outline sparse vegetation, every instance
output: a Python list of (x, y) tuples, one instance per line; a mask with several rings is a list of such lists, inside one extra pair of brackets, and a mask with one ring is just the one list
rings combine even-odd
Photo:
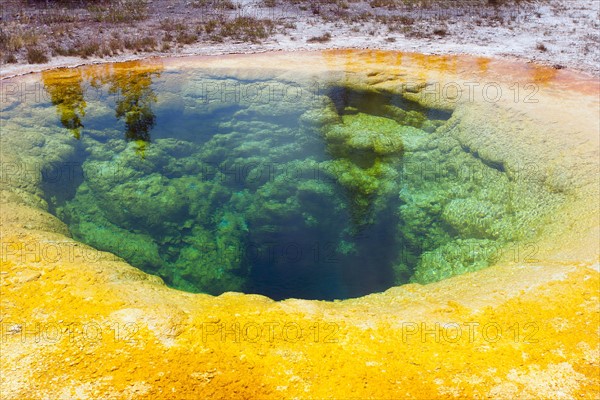
[(222, 37), (226, 37), (237, 40), (256, 43), (269, 37), (272, 33), (274, 29), (274, 24), (271, 20), (265, 19), (258, 19), (251, 17), (238, 17), (230, 21), (226, 21), (221, 27), (220, 34)]
[(8, 64), (17, 63), (18, 61), (14, 54), (10, 53), (12, 54), (8, 54), (4, 59), (4, 62)]
[(374, 8), (383, 7), (390, 9), (395, 9), (399, 7), (400, 6), (400, 2), (395, 0), (373, 0), (371, 1), (370, 2), (370, 6)]
[[(142, 53), (156, 51), (167, 52), (186, 46), (209, 42), (260, 43), (278, 33), (294, 40), (299, 39), (307, 21), (312, 25), (326, 23), (330, 32), (317, 31), (305, 42), (312, 43), (326, 43), (332, 40), (333, 29), (338, 29), (351, 35), (379, 37), (389, 43), (402, 38), (418, 39), (451, 37), (461, 29), (454, 29), (454, 24), (464, 27), (465, 23), (472, 27), (503, 27), (517, 34), (522, 28), (521, 21), (541, 18), (542, 10), (535, 5), (546, 0), (505, 0), (259, 0), (249, 3), (235, 0), (10, 0), (3, 4), (5, 18), (0, 21), (0, 59), (2, 63), (27, 62), (35, 57), (36, 51), (46, 56), (108, 57), (128, 52)], [(572, 31), (572, 35), (578, 35), (582, 41), (580, 52), (582, 56), (597, 54), (597, 42), (594, 38)], [(556, 17), (564, 14), (566, 7), (560, 2), (549, 7)], [(546, 44), (532, 42), (531, 47), (542, 53), (550, 54)], [(578, 19), (572, 23), (584, 28), (597, 29), (597, 23), (591, 26)], [(513, 11), (518, 6), (518, 16)]]
[(132, 38), (127, 38), (123, 40), (123, 46), (127, 49), (133, 50), (138, 52), (147, 51), (153, 51), (157, 46), (157, 42), (155, 38), (151, 36), (146, 36), (142, 37)]
[(433, 34), (439, 36), (443, 37), (447, 35), (448, 33), (446, 29), (444, 28), (437, 28), (433, 30)]
[(93, 4), (87, 7), (92, 17), (96, 22), (104, 22), (121, 23), (144, 20), (148, 18), (148, 6), (146, 0), (120, 0), (118, 1), (114, 1), (107, 4)]
[(31, 64), (41, 64), (45, 63), (49, 61), (49, 59), (45, 52), (41, 49), (37, 47), (28, 47), (27, 50), (26, 58), (28, 63)]
[(205, 32), (210, 35), (211, 34), (216, 30), (217, 26), (219, 26), (220, 23), (219, 20), (215, 19), (210, 19), (212, 20), (207, 21), (204, 27)]
[(181, 20), (177, 20), (172, 18), (167, 18), (165, 19), (160, 21), (160, 27), (163, 31), (168, 32), (178, 31), (177, 32), (185, 31), (187, 28), (186, 24)]
[(109, 41), (108, 46), (113, 53), (113, 54), (117, 54), (124, 49), (123, 43), (122, 42), (118, 36), (116, 36), (109, 39)]
[(326, 33), (320, 36), (310, 37), (312, 38), (307, 39), (307, 43), (323, 43), (328, 42), (330, 41), (332, 37), (331, 33), (327, 32)]
[(214, 10), (236, 10), (236, 3), (230, 0), (196, 0), (191, 3), (194, 7), (200, 8), (204, 8)]
[(78, 55), (85, 59), (90, 57), (99, 53), (101, 48), (100, 43), (96, 38), (91, 40), (85, 41), (78, 46)]
[(177, 35), (176, 40), (178, 43), (186, 45), (191, 44), (197, 41), (198, 39), (198, 35), (194, 33), (184, 32), (186, 31), (180, 31)]

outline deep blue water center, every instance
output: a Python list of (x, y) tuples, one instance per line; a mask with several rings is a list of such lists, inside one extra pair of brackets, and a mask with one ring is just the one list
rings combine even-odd
[[(424, 249), (418, 244), (419, 226), (407, 217), (407, 203), (402, 194), (412, 182), (401, 172), (414, 144), (424, 140), (451, 118), (448, 112), (425, 108), (395, 93), (345, 84), (333, 77), (293, 81), (277, 77), (277, 71), (246, 72), (243, 78), (222, 70), (166, 71), (157, 66), (115, 66), (89, 78), (76, 70), (69, 78), (49, 72), (42, 75), (50, 100), (48, 107), (56, 108), (56, 124), (60, 135), (71, 135), (74, 150), (69, 161), (81, 168), (80, 178), (67, 188), (47, 182), (45, 189), (52, 211), (68, 224), (72, 236), (101, 250), (110, 251), (147, 272), (161, 276), (168, 285), (186, 291), (219, 294), (228, 291), (263, 294), (272, 298), (343, 299), (380, 291), (410, 279)], [(441, 232), (427, 244), (431, 250), (448, 239), (452, 233)]]

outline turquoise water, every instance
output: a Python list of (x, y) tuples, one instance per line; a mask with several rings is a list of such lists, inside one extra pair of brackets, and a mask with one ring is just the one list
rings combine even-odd
[(452, 138), (452, 112), (427, 108), (406, 99), (400, 94), (350, 85), (332, 75), (321, 80), (280, 78), (277, 71), (233, 73), (217, 70), (164, 71), (161, 66), (140, 64), (133, 66), (117, 65), (99, 70), (43, 73), (42, 80), (49, 98), (33, 111), (53, 133), (72, 147), (60, 157), (80, 170), (67, 186), (64, 181), (45, 180), (44, 189), (51, 211), (65, 222), (74, 237), (99, 249), (112, 252), (142, 270), (160, 276), (169, 286), (187, 291), (220, 294), (229, 290), (263, 294), (273, 298), (337, 299), (361, 296), (407, 282), (426, 283), (485, 267), (498, 260), (500, 247), (523, 238), (524, 227), (530, 222), (521, 211), (543, 194), (516, 185), (499, 166), (487, 166)]

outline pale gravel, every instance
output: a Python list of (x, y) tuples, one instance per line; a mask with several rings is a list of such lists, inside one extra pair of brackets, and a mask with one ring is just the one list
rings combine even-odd
[[(521, 10), (515, 21), (506, 20), (493, 26), (478, 26), (473, 22), (481, 16), (467, 14), (457, 15), (449, 19), (417, 20), (415, 27), (429, 30), (433, 27), (445, 28), (449, 34), (444, 37), (407, 37), (402, 34), (388, 31), (387, 27), (374, 23), (363, 23), (357, 33), (356, 25), (351, 26), (341, 22), (325, 23), (306, 13), (291, 13), (287, 10), (269, 10), (270, 15), (282, 14), (286, 21), (297, 25), (285, 34), (277, 34), (260, 44), (240, 43), (197, 43), (165, 53), (157, 52), (139, 54), (127, 53), (112, 57), (83, 59), (76, 57), (54, 57), (48, 63), (39, 65), (9, 64), (2, 66), (0, 79), (48, 69), (86, 64), (126, 61), (145, 58), (196, 55), (220, 55), (224, 54), (336, 49), (376, 49), (446, 55), (463, 54), (511, 60), (520, 60), (580, 71), (595, 77), (600, 76), (600, 0), (548, 0), (543, 3), (530, 5), (527, 10)], [(244, 14), (267, 17), (265, 9), (255, 9), (255, 1), (242, 0)], [(307, 38), (323, 35), (326, 31), (332, 33), (332, 40), (326, 43), (306, 43)], [(166, 16), (199, 13), (192, 8), (181, 8), (175, 11), (172, 7), (164, 11)], [(142, 23), (149, 29), (157, 23), (155, 18)], [(154, 7), (160, 7), (163, 0), (153, 0)], [(541, 43), (546, 46), (547, 51), (541, 51), (536, 48)]]

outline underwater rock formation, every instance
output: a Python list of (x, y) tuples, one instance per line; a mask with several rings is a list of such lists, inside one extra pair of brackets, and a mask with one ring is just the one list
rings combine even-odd
[[(206, 70), (182, 78), (190, 83), (184, 85), (172, 74), (161, 78), (162, 67), (134, 65), (105, 68), (87, 84), (106, 95), (88, 103), (74, 95), (83, 84), (81, 72), (63, 80), (58, 72), (46, 72), (43, 80), (65, 128), (74, 129), (64, 116), (80, 114), (87, 119), (81, 142), (83, 182), (68, 195), (55, 197), (51, 206), (77, 239), (121, 256), (135, 266), (160, 276), (171, 286), (188, 291), (218, 294), (228, 291), (260, 292), (275, 298), (298, 297), (334, 299), (361, 295), (407, 282), (427, 283), (486, 267), (492, 263), (486, 255), (521, 241), (533, 239), (545, 216), (555, 212), (564, 200), (562, 195), (506, 171), (502, 164), (464, 144), (465, 136), (451, 106), (427, 106), (416, 96), (420, 90), (405, 88), (400, 91), (369, 87), (356, 78), (343, 84), (335, 80), (319, 84), (277, 78), (262, 70), (260, 81)], [(113, 118), (124, 121), (120, 130), (108, 123)], [(114, 118), (106, 107), (114, 97)], [(76, 139), (81, 137), (83, 125), (77, 127)], [(87, 113), (67, 110), (88, 107)], [(458, 253), (447, 258), (448, 248)], [(371, 273), (371, 284), (363, 278)]]

